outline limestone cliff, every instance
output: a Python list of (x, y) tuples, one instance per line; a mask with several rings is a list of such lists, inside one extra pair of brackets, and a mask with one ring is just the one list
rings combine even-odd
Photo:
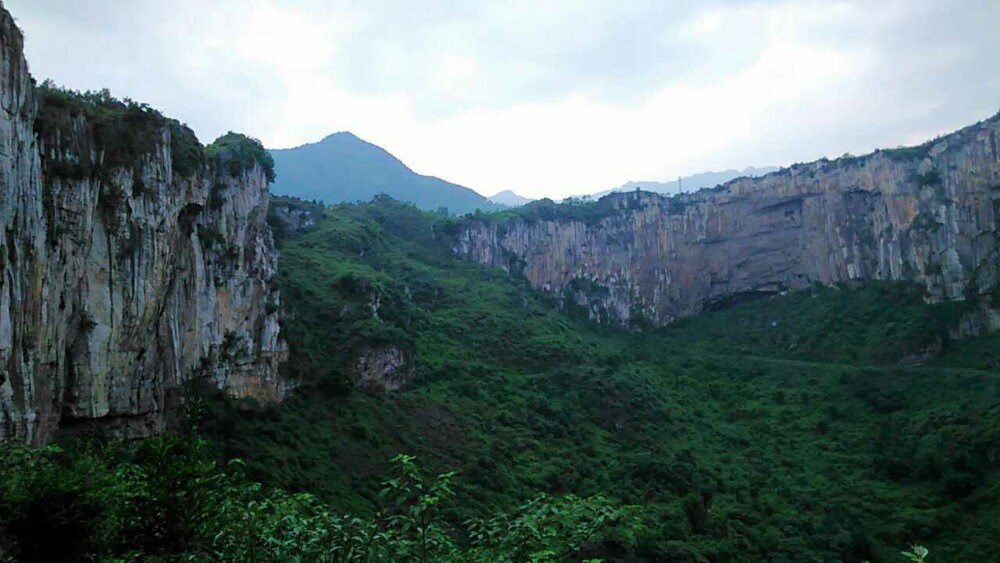
[(267, 222), (268, 179), (261, 165), (226, 147), (206, 152), (187, 128), (146, 107), (114, 100), (101, 93), (85, 97), (35, 88), (22, 52), (22, 35), (4, 9), (0, 15), (0, 243), (0, 439), (43, 444), (61, 429), (98, 426), (129, 437), (149, 435), (163, 428), (178, 403), (182, 383), (203, 376), (234, 395), (275, 401), (284, 393), (276, 368), (287, 351), (278, 333), (278, 293), (268, 288), (277, 258)]
[(668, 198), (647, 192), (616, 193), (589, 205), (535, 202), (511, 218), (469, 218), (460, 227), (455, 252), (461, 256), (514, 272), (522, 272), (532, 286), (566, 297), (585, 307), (592, 318), (623, 325), (642, 320), (657, 325), (719, 305), (756, 295), (795, 289), (817, 282), (826, 284), (856, 280), (911, 280), (926, 287), (930, 300), (960, 300), (979, 295), (995, 307), (981, 309), (979, 327), (998, 328), (1000, 257), (997, 226), (1000, 221), (1000, 115), (917, 147), (796, 165), (761, 177), (736, 179), (716, 188)]

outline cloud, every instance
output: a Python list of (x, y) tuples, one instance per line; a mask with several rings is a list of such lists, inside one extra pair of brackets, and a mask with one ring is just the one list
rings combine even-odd
[(1000, 5), (989, 0), (701, 2), (577, 0), (573, 1), (331, 2), (316, 0), (123, 1), (6, 0), (25, 31), (32, 72), (77, 89), (110, 87), (114, 93), (146, 101), (190, 124), (206, 141), (230, 129), (247, 132), (278, 148), (317, 140), (335, 130), (349, 130), (388, 149), (416, 169), (490, 193), (509, 188), (534, 196), (560, 196), (604, 189), (631, 179), (667, 179), (701, 170), (787, 163), (918, 141), (984, 117), (1000, 109), (1000, 74), (995, 54), (1000, 48)]

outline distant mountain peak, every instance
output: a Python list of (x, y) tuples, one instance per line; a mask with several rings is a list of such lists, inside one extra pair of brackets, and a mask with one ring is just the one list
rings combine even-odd
[(521, 206), (534, 201), (534, 199), (522, 196), (508, 189), (509, 190), (503, 190), (487, 198), (495, 203), (511, 207)]
[(330, 134), (323, 138), (320, 142), (324, 142), (329, 140), (344, 139), (363, 141), (360, 137), (349, 131), (340, 131)]
[(610, 193), (628, 191), (640, 190), (655, 192), (666, 195), (671, 195), (683, 192), (693, 192), (701, 189), (714, 187), (739, 177), (758, 177), (778, 170), (778, 167), (759, 167), (747, 166), (741, 170), (731, 169), (719, 171), (711, 171), (699, 173), (669, 181), (651, 181), (631, 180), (616, 188), (589, 195), (595, 199)]
[(330, 203), (366, 202), (381, 194), (386, 194), (399, 201), (411, 203), (422, 209), (435, 210), (446, 208), (452, 213), (468, 213), (480, 209), (485, 211), (499, 209), (499, 205), (470, 189), (435, 177), (417, 174), (396, 157), (378, 145), (369, 142), (348, 131), (339, 131), (325, 137), (320, 141), (288, 149), (270, 150), (278, 177), (271, 189), (274, 193)]

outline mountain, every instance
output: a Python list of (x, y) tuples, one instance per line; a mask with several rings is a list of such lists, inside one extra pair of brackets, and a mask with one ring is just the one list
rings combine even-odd
[(521, 196), (510, 190), (504, 190), (493, 195), (487, 198), (495, 203), (509, 207), (518, 207), (536, 200)]
[(815, 283), (830, 284), (880, 280), (909, 281), (921, 285), (933, 301), (992, 301), (992, 306), (981, 310), (974, 324), (981, 330), (1000, 327), (1000, 156), (995, 139), (1000, 137), (1000, 115), (916, 147), (877, 151), (869, 155), (799, 164), (756, 178), (742, 177), (713, 188), (672, 196), (636, 191), (610, 194), (595, 202), (554, 203), (547, 200), (531, 203), (499, 218), (467, 219), (455, 251), (471, 259), (523, 275), (533, 287), (577, 302), (593, 319), (621, 325), (663, 324), (738, 300), (803, 288)]
[[(276, 159), (255, 139), (231, 132), (204, 147), (186, 126), (141, 103), (34, 83), (13, 18), (0, 5), (0, 348), (0, 561), (188, 560), (265, 561), (923, 561), (929, 546), (933, 561), (995, 561), (1000, 501), (1000, 340), (1000, 322), (1000, 115), (917, 147), (808, 163), (678, 196), (631, 190), (558, 206), (550, 200), (455, 219), (377, 194), (367, 203), (332, 206), (268, 194)], [(386, 152), (344, 133), (317, 152), (346, 190), (380, 184), (413, 195), (468, 194), (457, 186), (415, 174)]]
[(321, 141), (289, 149), (270, 149), (277, 177), (272, 189), (275, 194), (333, 203), (369, 201), (380, 194), (386, 194), (400, 201), (411, 203), (424, 210), (436, 210), (446, 208), (452, 213), (463, 214), (478, 210), (499, 210), (499, 205), (470, 189), (435, 177), (417, 174), (387, 151), (348, 132), (339, 132), (328, 136)]
[(747, 167), (740, 171), (733, 169), (715, 172), (704, 172), (680, 178), (676, 181), (667, 182), (653, 181), (629, 181), (618, 187), (590, 195), (590, 198), (598, 198), (610, 193), (640, 190), (670, 195), (686, 192), (691, 192), (716, 186), (740, 177), (759, 177), (778, 170), (778, 167)]
[(681, 178), (677, 181), (671, 182), (643, 181), (630, 181), (617, 188), (603, 193), (631, 191), (638, 189), (669, 195), (685, 192), (691, 192), (706, 188), (710, 188), (740, 177), (759, 177), (778, 170), (777, 167), (748, 167), (740, 171), (732, 169), (716, 172), (704, 172)]

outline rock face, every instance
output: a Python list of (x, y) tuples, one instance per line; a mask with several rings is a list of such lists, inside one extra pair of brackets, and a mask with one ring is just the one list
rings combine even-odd
[(279, 295), (268, 286), (277, 258), (267, 222), (268, 183), (261, 166), (225, 166), (225, 155), (208, 159), (188, 129), (168, 120), (151, 118), (150, 110), (132, 110), (115, 123), (126, 128), (121, 132), (87, 114), (55, 105), (45, 114), (22, 54), (22, 37), (8, 12), (0, 11), (0, 184), (0, 440), (42, 444), (62, 429), (97, 426), (131, 438), (161, 431), (179, 402), (181, 384), (195, 377), (207, 378), (235, 396), (278, 401), (284, 390), (276, 368), (287, 352), (278, 332)]
[[(473, 217), (460, 226), (456, 254), (513, 272), (522, 272), (531, 285), (577, 302), (595, 319), (624, 326), (642, 320), (657, 325), (755, 295), (800, 288), (816, 282), (827, 284), (855, 280), (911, 280), (926, 287), (931, 300), (961, 300), (973, 296), (991, 296), (997, 308), (1000, 261), (997, 226), (1000, 221), (1000, 115), (921, 146), (797, 165), (757, 178), (740, 178), (715, 188), (669, 198), (645, 192), (614, 194), (590, 205), (560, 206), (546, 201), (528, 205), (519, 218), (501, 221)], [(1000, 322), (996, 309), (980, 311), (984, 328), (997, 328)]]
[(404, 352), (399, 347), (389, 345), (376, 348), (364, 350), (359, 356), (354, 367), (354, 382), (357, 387), (368, 392), (376, 392), (395, 391), (405, 386), (412, 380), (413, 374)]
[(279, 201), (272, 202), (271, 212), (280, 223), (282, 227), (295, 232), (305, 231), (316, 225), (317, 215), (322, 213), (321, 206), (314, 204), (308, 204), (292, 198), (285, 197), (279, 199)]

